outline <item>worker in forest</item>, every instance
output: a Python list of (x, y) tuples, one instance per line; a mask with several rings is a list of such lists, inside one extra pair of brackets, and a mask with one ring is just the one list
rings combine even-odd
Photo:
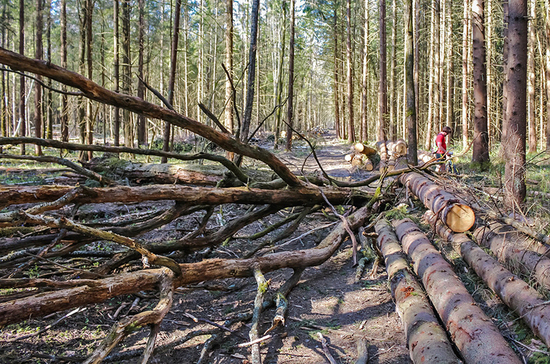
[[(435, 143), (437, 148), (435, 155), (438, 160), (442, 160), (444, 161), (446, 157), (449, 153), (447, 150), (446, 138), (453, 130), (448, 126), (444, 126), (441, 131), (436, 137)], [(445, 172), (446, 168), (444, 163), (439, 166), (439, 172)]]

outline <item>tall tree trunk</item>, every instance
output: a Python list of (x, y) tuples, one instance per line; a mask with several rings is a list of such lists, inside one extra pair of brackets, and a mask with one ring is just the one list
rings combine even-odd
[(353, 92), (353, 63), (352, 59), (351, 26), (351, 0), (347, 0), (347, 18), (346, 16), (347, 23), (347, 40), (346, 44), (347, 52), (347, 81), (348, 93), (347, 97), (348, 107), (348, 140), (351, 144), (356, 141), (355, 135), (354, 122)]
[(339, 139), (343, 137), (342, 128), (342, 123), (340, 119), (340, 104), (339, 100), (340, 96), (339, 61), (338, 54), (339, 54), (338, 39), (338, 8), (336, 7), (334, 11), (334, 23), (333, 27), (334, 49), (333, 53), (334, 65), (334, 83), (333, 88), (334, 108), (334, 112), (336, 137)]
[[(225, 99), (226, 103), (225, 110), (225, 126), (230, 133), (234, 133), (234, 119), (233, 109), (234, 105), (233, 100), (233, 92), (231, 84), (231, 80), (233, 79), (233, 32), (234, 34), (233, 25), (233, 0), (226, 0), (226, 14), (225, 45), (225, 66), (230, 76), (226, 79), (225, 86)], [(232, 159), (230, 155), (230, 159)]]
[(436, 85), (436, 79), (437, 55), (436, 43), (437, 31), (436, 27), (438, 22), (437, 4), (436, 0), (431, 0), (430, 37), (430, 45), (428, 59), (429, 57), (429, 66), (428, 73), (429, 71), (428, 92), (428, 112), (426, 129), (424, 149), (429, 150), (433, 148), (431, 136), (433, 132), (435, 109), (435, 98), (436, 92), (434, 89)]
[[(113, 45), (114, 69), (114, 86), (115, 92), (120, 92), (120, 76), (119, 53), (120, 53), (119, 46), (119, 0), (113, 0), (113, 8), (114, 6), (113, 14), (114, 32), (113, 37), (114, 47)], [(120, 143), (120, 115), (119, 108), (115, 106), (114, 111), (114, 122), (113, 131), (114, 145), (119, 147)]]
[[(139, 76), (143, 81), (144, 77), (144, 35), (145, 31), (144, 8), (144, 0), (138, 0), (139, 15), (138, 26), (138, 72)], [(138, 115), (138, 131), (137, 135), (138, 145), (144, 145), (147, 143), (146, 128), (146, 119), (144, 115)], [(142, 99), (146, 98), (145, 97), (145, 87), (143, 83), (139, 80), (137, 90), (137, 96)]]
[(503, 47), (503, 65), (504, 75), (502, 85), (502, 124), (501, 143), (501, 147), (499, 152), (502, 156), (506, 156), (505, 144), (508, 124), (507, 117), (507, 113), (506, 109), (507, 107), (508, 85), (508, 79), (506, 75), (509, 49), (508, 29), (509, 29), (509, 0), (503, 0), (502, 6), (503, 8), (503, 20), (504, 24), (503, 29), (504, 42)]
[[(177, 62), (177, 58), (179, 35), (180, 14), (181, 10), (181, 0), (176, 0), (175, 10), (174, 11), (173, 35), (171, 47), (170, 69), (170, 73), (168, 89), (168, 101), (173, 108), (175, 82)], [(170, 151), (170, 140), (171, 124), (165, 121), (164, 128), (164, 139), (163, 150), (167, 152)], [(167, 158), (162, 156), (162, 163), (167, 163)]]
[(473, 62), (474, 84), (474, 101), (475, 107), (473, 151), (472, 158), (472, 162), (484, 163), (489, 161), (488, 135), (487, 122), (487, 91), (485, 41), (484, 10), (484, 0), (473, 0), (472, 7), (473, 27)]
[(379, 24), (380, 28), (379, 32), (380, 40), (380, 56), (379, 73), (380, 71), (378, 102), (379, 119), (378, 140), (386, 140), (388, 135), (387, 130), (387, 119), (388, 115), (387, 98), (387, 70), (386, 23), (386, 0), (379, 0)]
[[(131, 7), (130, 0), (123, 0), (122, 5), (122, 42), (123, 54), (122, 58), (123, 68), (123, 73), (122, 92), (125, 94), (130, 94), (131, 90), (131, 58), (130, 54), (131, 50), (131, 30), (130, 25)], [(123, 113), (124, 145), (128, 147), (133, 147), (133, 129), (131, 119), (131, 113), (124, 108)]]
[[(243, 120), (241, 127), (240, 140), (246, 142), (248, 138), (249, 130), (252, 116), (252, 112), (254, 97), (255, 76), (256, 70), (256, 59), (258, 31), (259, 7), (259, 0), (252, 0), (251, 32), (249, 54), (248, 76), (247, 87), (246, 102)], [(291, 104), (289, 99), (289, 109)]]
[[(49, 139), (53, 139), (53, 94), (50, 88), (46, 93), (46, 103), (45, 101), (47, 118), (46, 127), (45, 138)], [(47, 49), (47, 60), (50, 64), (52, 62), (51, 51), (52, 53), (51, 34), (52, 20), (51, 13), (52, 9), (51, 4), (51, 0), (47, 0), (47, 23), (46, 27)], [(49, 87), (52, 88), (52, 80), (48, 78), (47, 83)]]
[[(19, 136), (24, 137), (26, 136), (26, 117), (25, 108), (26, 102), (25, 81), (25, 77), (20, 76), (19, 105)], [(19, 5), (19, 53), (24, 56), (25, 42), (25, 35), (24, 31), (25, 17), (25, 11), (24, 13), (25, 4), (24, 0), (20, 0)], [(20, 149), (20, 154), (25, 156), (26, 152), (25, 144), (21, 144)]]
[(528, 16), (527, 7), (527, 0), (509, 0), (508, 54), (506, 78), (507, 78), (506, 113), (507, 124), (505, 146), (506, 154), (505, 177), (505, 203), (510, 208), (520, 207), (524, 201), (526, 192), (525, 183), (525, 171), (526, 113), (526, 83), (528, 30), (527, 21)]
[(294, 124), (294, 72), (295, 50), (295, 0), (290, 0), (290, 22), (289, 57), (289, 69), (288, 92), (288, 97), (287, 122), (286, 145), (285, 149), (290, 152), (292, 145), (292, 128)]
[(535, 115), (536, 102), (535, 95), (535, 56), (536, 38), (534, 29), (535, 15), (535, 0), (528, 0), (528, 10), (529, 14), (528, 25), (528, 46), (527, 50), (528, 54), (527, 71), (528, 80), (527, 81), (527, 114), (529, 134), (528, 135), (528, 144), (530, 153), (535, 153), (537, 149), (536, 122)]
[(493, 80), (493, 53), (494, 55), (493, 38), (494, 17), (493, 10), (493, 0), (486, 0), (486, 25), (485, 29), (486, 33), (485, 41), (486, 51), (486, 63), (487, 85), (487, 124), (489, 149), (490, 151), (495, 138), (496, 128), (493, 130), (493, 122), (495, 119), (493, 113), (493, 93), (494, 89)]
[(389, 116), (390, 132), (391, 138), (394, 142), (397, 139), (398, 129), (397, 130), (398, 122), (396, 116), (397, 99), (396, 76), (396, 33), (398, 28), (397, 21), (397, 7), (396, 0), (392, 0), (392, 16), (391, 14), (392, 20), (391, 47), (390, 63), (389, 90)]
[[(42, 39), (43, 27), (43, 0), (36, 0), (36, 22), (35, 53), (35, 58), (41, 60), (43, 57), (43, 43)], [(42, 131), (43, 124), (42, 95), (42, 87), (39, 82), (35, 82), (35, 101), (34, 106), (35, 120), (35, 136), (38, 138), (43, 138)], [(36, 155), (42, 155), (42, 151), (40, 146), (36, 145), (35, 150)], [(42, 79), (41, 76), (37, 76), (38, 81)]]
[[(60, 10), (61, 36), (60, 52), (61, 60), (60, 64), (62, 68), (67, 68), (67, 18), (66, 20), (67, 13), (66, 4), (66, 0), (61, 0)], [(66, 94), (61, 94), (61, 113), (60, 117), (61, 127), (61, 139), (64, 143), (69, 141), (68, 122), (68, 98)], [(67, 86), (63, 84), (61, 86), (63, 92), (67, 90)]]
[(362, 71), (362, 93), (361, 104), (361, 139), (364, 143), (368, 141), (368, 86), (369, 64), (369, 49), (370, 27), (370, 15), (369, 0), (364, 0), (364, 15), (365, 19), (364, 26), (364, 41), (363, 48)]
[[(92, 46), (93, 42), (92, 21), (94, 4), (94, 0), (86, 0), (86, 42), (87, 74), (89, 79), (93, 79), (93, 67)], [(89, 145), (93, 145), (93, 132), (94, 128), (95, 120), (93, 120), (92, 104), (90, 100), (86, 100), (86, 138)], [(92, 160), (93, 155), (90, 150), (88, 153), (88, 160)]]
[(454, 135), (456, 125), (454, 115), (454, 103), (455, 87), (453, 53), (453, 39), (452, 24), (453, 26), (452, 17), (452, 0), (446, 0), (446, 5), (447, 9), (446, 14), (447, 19), (446, 24), (447, 31), (446, 44), (446, 52), (447, 50), (446, 59), (447, 63), (446, 72), (447, 83), (446, 92), (446, 100), (447, 102), (445, 124), (451, 127)]
[[(286, 32), (287, 14), (287, 10), (286, 6), (283, 6), (283, 25), (280, 31), (281, 35), (281, 42), (279, 48), (279, 55), (277, 75), (276, 98), (276, 105), (279, 105), (277, 109), (276, 120), (276, 127), (275, 134), (274, 149), (278, 149), (278, 147), (281, 129), (281, 122), (283, 113), (282, 102), (284, 74), (283, 72), (284, 60), (286, 44)], [(337, 73), (335, 73), (335, 77), (337, 77)], [(338, 134), (338, 127), (336, 127), (337, 131)]]
[(408, 153), (407, 158), (409, 163), (413, 165), (418, 165), (417, 142), (417, 134), (415, 98), (414, 73), (414, 62), (413, 27), (413, 19), (414, 15), (413, 8), (413, 0), (406, 0), (406, 14), (405, 19), (406, 23), (405, 42), (405, 68), (404, 72), (406, 76), (405, 81), (405, 111), (407, 130)]
[[(86, 22), (88, 18), (86, 14), (87, 8), (87, 0), (84, 0), (79, 3), (80, 6), (79, 11), (79, 27), (80, 25), (79, 34), (79, 73), (85, 76), (87, 72), (86, 63)], [(86, 144), (86, 104), (89, 100), (80, 96), (78, 103), (78, 114), (76, 122), (79, 134), (80, 144)], [(85, 160), (87, 155), (81, 151), (79, 158), (81, 160)]]
[[(0, 134), (3, 137), (7, 137), (9, 134), (8, 116), (9, 82), (9, 78), (6, 84), (6, 75), (3, 71), (1, 77), (2, 98), (0, 102), (1, 113), (0, 128), (1, 129)], [(3, 48), (9, 48), (8, 41), (6, 37), (6, 27), (2, 27), (1, 36), (1, 43)], [(2, 12), (2, 19), (9, 21), (7, 10), (7, 2), (4, 2)], [(0, 147), (0, 153), (2, 150)]]
[(547, 119), (546, 130), (546, 150), (550, 152), (550, 4), (546, 1), (544, 2), (546, 17), (545, 25), (546, 33), (546, 52), (545, 56), (546, 68), (546, 115)]
[(462, 139), (463, 149), (467, 149), (468, 141), (469, 107), (468, 96), (468, 85), (469, 67), (468, 58), (470, 39), (470, 0), (464, 0), (464, 16), (463, 20), (464, 22), (463, 31), (462, 64)]

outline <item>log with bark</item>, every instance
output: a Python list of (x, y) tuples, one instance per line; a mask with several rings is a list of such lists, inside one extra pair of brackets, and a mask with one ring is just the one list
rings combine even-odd
[(533, 278), (546, 289), (550, 289), (550, 259), (548, 258), (549, 250), (546, 246), (519, 232), (512, 226), (497, 222), (493, 222), (483, 226), (481, 226), (474, 230), (473, 235), (478, 244), (486, 248), (490, 249), (500, 262), (526, 276)]
[(406, 341), (410, 352), (410, 356), (414, 363), (461, 363), (454, 353), (445, 331), (439, 324), (439, 321), (424, 291), (412, 273), (391, 226), (387, 220), (383, 219), (374, 225), (378, 236), (377, 240), (378, 246), (384, 257), (388, 279), (391, 284), (391, 292), (396, 304), (396, 309), (403, 323), (405, 329)]
[(434, 225), (439, 236), (451, 243), (454, 249), (487, 285), (490, 289), (498, 295), (506, 305), (520, 316), (533, 332), (537, 336), (543, 340), (546, 345), (550, 346), (550, 307), (543, 296), (525, 282), (505, 268), (464, 234), (456, 234), (441, 223), (431, 211), (427, 211), (424, 216), (430, 224)]
[(522, 363), (500, 333), (498, 329), (477, 305), (462, 283), (455, 274), (451, 266), (441, 255), (417, 226), (409, 219), (404, 219), (393, 223), (404, 250), (413, 262), (414, 270), (420, 278), (435, 308), (450, 334), (452, 339), (467, 363), (485, 364), (504, 363)]
[(370, 147), (362, 143), (356, 143), (355, 145), (354, 143), (354, 148), (355, 152), (362, 154), (368, 157), (375, 155), (377, 153), (376, 149)]
[(455, 232), (463, 232), (469, 230), (473, 225), (475, 221), (475, 214), (471, 207), (463, 203), (453, 195), (445, 191), (444, 187), (436, 183), (416, 172), (404, 174), (400, 177), (401, 183), (411, 190), (413, 194), (417, 196), (423, 203), (426, 207), (436, 213), (447, 226)]
[[(174, 200), (196, 205), (216, 205), (228, 203), (259, 204), (274, 204), (282, 206), (291, 206), (304, 205), (311, 206), (325, 203), (319, 188), (303, 187), (281, 190), (269, 190), (244, 188), (218, 188), (196, 187), (173, 185), (151, 185), (142, 187), (135, 187), (121, 186), (113, 188), (86, 188), (72, 201), (76, 203), (139, 202), (143, 201)], [(0, 186), (0, 200), (7, 205), (27, 203), (33, 203), (56, 200), (69, 192), (74, 187), (68, 186), (32, 186), (24, 187)], [(356, 189), (342, 188), (323, 188), (322, 191), (332, 204), (341, 204), (349, 201), (358, 205), (369, 200), (373, 195)]]

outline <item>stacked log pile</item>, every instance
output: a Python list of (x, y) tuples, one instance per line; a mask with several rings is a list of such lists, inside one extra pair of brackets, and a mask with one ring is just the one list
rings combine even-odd
[(361, 168), (367, 171), (372, 171), (375, 167), (377, 163), (377, 153), (376, 149), (370, 147), (362, 143), (357, 143), (352, 146), (352, 151), (345, 156), (345, 161), (351, 163), (352, 167), (355, 169)]
[(380, 162), (379, 169), (382, 173), (384, 170), (391, 171), (395, 170), (397, 162), (400, 158), (406, 156), (407, 152), (407, 147), (406, 143), (403, 139), (399, 139), (396, 141), (379, 141), (375, 144), (380, 155)]
[(353, 145), (351, 153), (347, 154), (345, 157), (346, 162), (350, 162), (353, 168), (360, 168), (371, 171), (378, 167), (382, 173), (383, 170), (392, 171), (396, 168), (397, 160), (401, 157), (405, 156), (407, 152), (407, 147), (406, 143), (403, 139), (399, 139), (396, 141), (380, 141), (376, 143), (376, 149), (368, 146), (362, 143), (357, 143)]

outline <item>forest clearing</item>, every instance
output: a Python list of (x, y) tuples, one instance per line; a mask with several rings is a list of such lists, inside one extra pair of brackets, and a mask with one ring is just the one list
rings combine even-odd
[(0, 363), (331, 363), (395, 363), (550, 364), (550, 250), (548, 201), (550, 197), (550, 3), (546, 0), (476, 0), (336, 1), (254, 0), (246, 1), (43, 0), (0, 0), (0, 351)]

